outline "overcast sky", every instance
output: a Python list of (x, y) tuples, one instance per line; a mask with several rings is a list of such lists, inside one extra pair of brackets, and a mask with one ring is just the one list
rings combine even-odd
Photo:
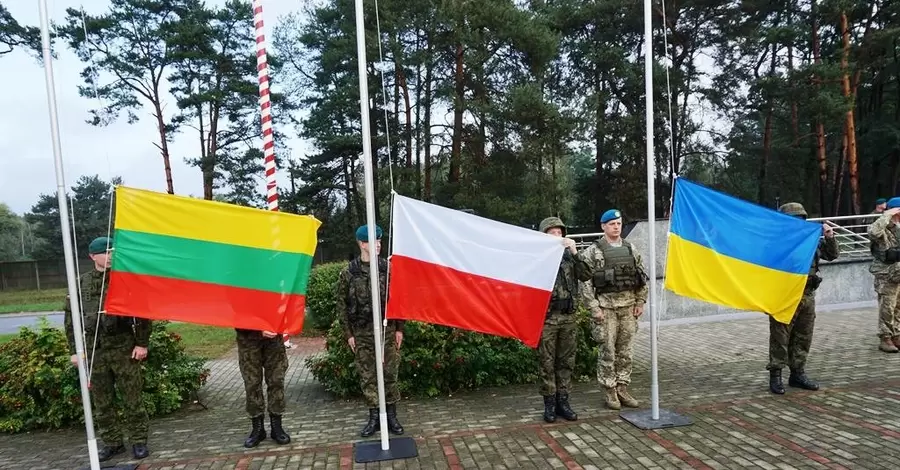
[[(89, 117), (88, 109), (97, 107), (97, 100), (79, 96), (77, 86), (82, 83), (79, 74), (85, 66), (63, 42), (54, 43), (59, 56), (53, 65), (66, 185), (70, 187), (80, 176), (97, 174), (106, 181), (112, 176), (121, 176), (129, 186), (165, 192), (164, 170), (159, 151), (153, 144), (158, 138), (153, 118), (147, 110), (140, 114), (140, 121), (129, 125), (124, 118), (106, 127), (94, 127), (85, 122)], [(35, 59), (24, 52), (18, 50), (0, 57), (0, 202), (7, 203), (14, 212), (21, 214), (29, 210), (41, 193), (52, 193), (56, 187), (44, 70)], [(198, 143), (194, 131), (178, 133), (170, 147), (174, 186), (177, 194), (202, 195), (202, 181), (199, 169), (186, 165), (185, 158), (196, 157)], [(95, 15), (108, 10), (109, 0), (47, 0), (51, 20), (60, 23), (64, 21), (66, 8), (84, 8), (88, 14)], [(271, 46), (272, 30), (278, 17), (300, 9), (305, 0), (265, 0), (263, 4), (267, 40)], [(4, 0), (4, 4), (21, 24), (39, 26), (38, 1)], [(305, 146), (297, 139), (280, 143), (289, 146), (296, 152)], [(279, 187), (288, 186), (280, 171), (278, 177)], [(223, 4), (224, 0), (206, 0), (209, 5)], [(175, 109), (174, 100), (169, 99), (168, 110)], [(264, 172), (260, 161), (260, 176)]]

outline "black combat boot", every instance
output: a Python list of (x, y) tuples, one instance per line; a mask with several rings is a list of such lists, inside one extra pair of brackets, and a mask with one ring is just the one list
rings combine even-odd
[(264, 416), (261, 415), (257, 417), (251, 418), (252, 428), (250, 433), (244, 443), (244, 447), (249, 448), (257, 446), (260, 442), (266, 438), (266, 431), (264, 427)]
[(360, 433), (360, 437), (367, 437), (372, 436), (375, 432), (380, 430), (379, 412), (379, 408), (369, 408), (369, 417), (368, 421)]
[(285, 432), (282, 426), (282, 416), (280, 415), (270, 413), (271, 435), (272, 439), (276, 441), (280, 445), (284, 445), (290, 442), (291, 440), (290, 436)]
[(104, 445), (98, 452), (98, 460), (101, 462), (106, 461), (118, 454), (124, 452), (125, 448), (123, 444), (114, 445)]
[(805, 374), (804, 369), (794, 370), (792, 368), (789, 378), (789, 386), (794, 387), (810, 390), (814, 391), (819, 389), (819, 385), (814, 381), (810, 380)]
[(556, 418), (556, 403), (555, 398), (552, 394), (543, 396), (544, 402), (544, 412), (543, 417), (546, 422), (550, 423), (555, 422)]
[(387, 420), (389, 432), (397, 435), (401, 435), (405, 432), (403, 428), (397, 417), (396, 404), (388, 404), (386, 407)]
[(785, 390), (783, 385), (782, 378), (781, 369), (770, 369), (770, 389), (771, 393), (776, 394), (784, 394)]
[(137, 443), (133, 445), (133, 455), (135, 459), (141, 459), (145, 458), (149, 456), (149, 450), (145, 443)]
[(572, 410), (570, 406), (567, 392), (557, 392), (556, 397), (556, 414), (562, 417), (567, 420), (572, 421), (577, 421), (577, 414)]

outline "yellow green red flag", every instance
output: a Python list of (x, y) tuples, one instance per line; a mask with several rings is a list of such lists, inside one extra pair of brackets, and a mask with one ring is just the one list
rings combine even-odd
[(321, 222), (313, 217), (251, 208), (119, 186), (116, 190), (115, 210), (114, 252), (105, 311), (114, 314), (294, 334), (302, 330), (307, 286)]

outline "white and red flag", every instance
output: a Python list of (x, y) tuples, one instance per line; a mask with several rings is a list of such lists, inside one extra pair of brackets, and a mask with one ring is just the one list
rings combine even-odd
[(561, 239), (536, 231), (499, 222), (395, 194), (393, 205), (393, 245), (386, 317), (390, 319), (401, 319), (425, 322), (518, 339), (533, 348), (538, 345), (546, 312), (564, 249)]

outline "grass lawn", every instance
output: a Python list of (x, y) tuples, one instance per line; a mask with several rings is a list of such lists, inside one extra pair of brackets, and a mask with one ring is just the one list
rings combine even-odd
[(169, 323), (167, 326), (168, 331), (178, 334), (182, 337), (182, 343), (189, 354), (209, 359), (214, 359), (222, 356), (235, 346), (235, 330), (232, 328), (226, 328), (185, 323)]
[(18, 335), (14, 334), (0, 334), (0, 344), (2, 344), (8, 341), (9, 341), (16, 336)]
[(0, 291), (0, 314), (9, 313), (55, 311), (62, 311), (67, 293), (67, 289), (63, 288), (61, 289), (27, 290), (8, 290)]

